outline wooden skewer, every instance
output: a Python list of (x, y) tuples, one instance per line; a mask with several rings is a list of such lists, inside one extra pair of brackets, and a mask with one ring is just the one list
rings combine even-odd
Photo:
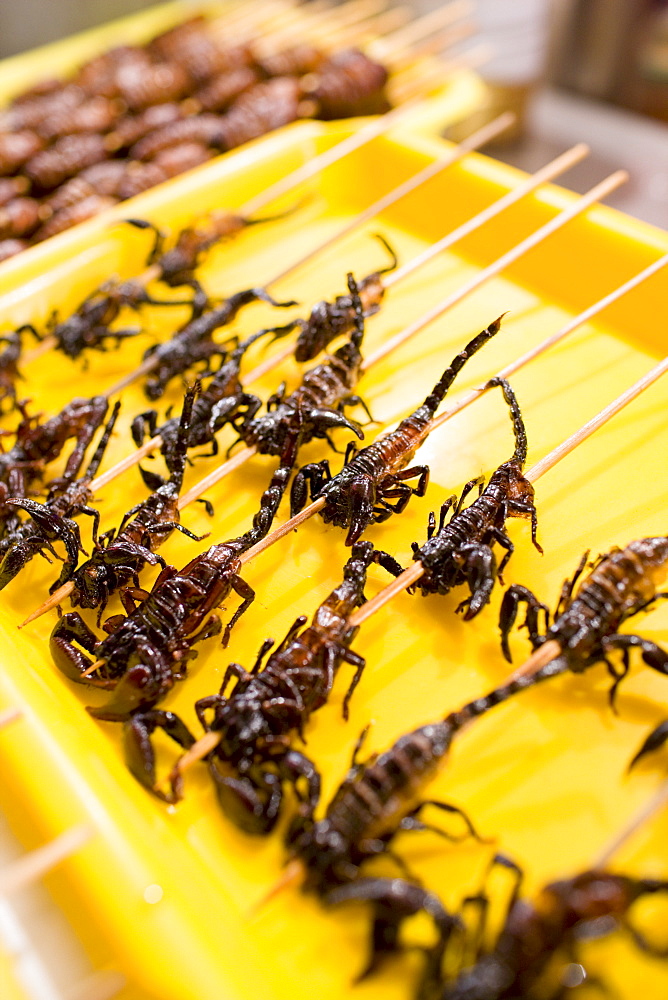
[(598, 857), (593, 867), (594, 870), (602, 870), (609, 866), (610, 862), (626, 842), (661, 809), (668, 804), (668, 779), (661, 784), (659, 788), (646, 804), (640, 809), (625, 828), (613, 838), (611, 842), (607, 845)]
[[(542, 460), (525, 473), (525, 477), (533, 483), (548, 471), (663, 375), (668, 369), (668, 356), (650, 371), (550, 453)], [(367, 620), (399, 594), (417, 582), (424, 573), (424, 566), (417, 560), (377, 594), (354, 612), (349, 619), (349, 626), (357, 627)], [(550, 640), (533, 653), (524, 664), (509, 677), (505, 683), (533, 674), (561, 654), (561, 646), (556, 640)], [(222, 732), (207, 732), (178, 761), (174, 773), (181, 774), (195, 763), (208, 755), (222, 739)], [(314, 511), (305, 508), (288, 526), (284, 525), (242, 555), (242, 563), (248, 562), (275, 541), (296, 527), (295, 521), (304, 522)], [(85, 673), (92, 673), (102, 662), (98, 661)], [(312, 504), (311, 508), (325, 505), (323, 500)]]
[(117, 970), (101, 970), (88, 977), (66, 992), (65, 1000), (113, 1000), (127, 984), (125, 976)]
[(391, 66), (392, 70), (395, 74), (402, 69), (415, 65), (417, 61), (426, 57), (439, 55), (475, 34), (476, 27), (473, 21), (464, 21), (444, 29), (416, 44), (412, 49), (394, 57)]
[[(654, 383), (668, 370), (668, 356), (635, 383), (525, 473), (525, 478), (533, 483), (574, 450)], [(364, 622), (399, 593), (418, 581), (425, 571), (423, 565), (417, 560), (398, 577), (350, 616), (350, 626), (356, 626)], [(512, 675), (511, 679), (529, 676), (560, 654), (561, 648), (558, 642), (551, 640), (542, 646)]]
[[(392, 128), (419, 105), (420, 99), (416, 98), (381, 116), (377, 117), (343, 140), (311, 159), (306, 161), (289, 174), (253, 197), (237, 210), (240, 215), (251, 217), (279, 198), (287, 194), (325, 169), (374, 140)], [(53, 335), (49, 335), (33, 350), (25, 354), (21, 364), (27, 364), (39, 357), (54, 346), (57, 341)], [(122, 380), (105, 394), (109, 396), (122, 390), (136, 378), (149, 372), (157, 362), (149, 358), (150, 365), (146, 361), (131, 377)], [(154, 264), (132, 280), (144, 286), (160, 275), (159, 265)], [(217, 214), (222, 214), (223, 210), (215, 210), (209, 214), (215, 218)]]
[[(514, 118), (504, 115), (485, 126), (464, 142), (443, 161), (429, 165), (415, 177), (408, 180), (364, 211), (330, 238), (266, 283), (265, 287), (270, 288), (293, 270), (386, 208), (398, 199), (402, 198), (446, 167), (456, 162), (469, 152), (489, 141), (510, 125)], [(506, 195), (417, 256), (420, 266), (484, 224), (543, 184), (569, 169), (587, 155), (590, 149), (584, 144), (578, 144), (541, 169)], [(161, 436), (156, 435), (132, 454), (92, 482), (91, 488), (94, 492), (161, 445)], [(270, 371), (293, 354), (293, 348), (289, 346), (281, 352), (262, 363), (240, 380), (244, 387)], [(108, 395), (114, 394), (143, 373), (141, 368), (127, 376), (108, 391)], [(365, 371), (386, 354), (381, 350), (369, 358), (363, 367)], [(415, 270), (412, 260), (398, 270), (402, 278)], [(211, 481), (216, 482), (238, 465), (226, 465), (219, 467), (220, 476)], [(385, 279), (384, 284), (387, 289), (397, 283), (396, 273)], [(426, 325), (419, 322), (412, 327), (411, 337)], [(430, 314), (429, 322), (441, 313)], [(148, 359), (152, 367), (154, 359)]]
[(414, 44), (450, 26), (460, 19), (468, 18), (474, 13), (474, 7), (470, 0), (454, 0), (449, 4), (436, 8), (421, 17), (415, 19), (405, 27), (394, 32), (390, 37), (371, 42), (366, 48), (367, 54), (372, 58), (383, 60), (390, 57), (394, 54), (399, 54)]
[(37, 881), (70, 856), (80, 850), (91, 838), (96, 831), (91, 826), (82, 824), (71, 828), (48, 843), (9, 863), (0, 870), (0, 896), (7, 896)]
[[(212, 486), (248, 461), (256, 452), (256, 447), (246, 447), (213, 471), (180, 497), (178, 504), (179, 511), (198, 498)], [(324, 505), (324, 499), (310, 504), (298, 516), (298, 520), (293, 518), (275, 530), (242, 557), (242, 562), (247, 561), (285, 535), (295, 527), (319, 511)], [(72, 592), (74, 584), (70, 581), (63, 585), (24, 620), (18, 627), (21, 628), (40, 617), (67, 597)], [(578, 214), (576, 210), (580, 205), (581, 212), (592, 203), (592, 195), (596, 190), (607, 189), (605, 182), (582, 197), (579, 201), (542, 228), (547, 236), (560, 227), (554, 224), (562, 219), (561, 226)], [(387, 354), (382, 348), (367, 360), (364, 371)], [(426, 326), (427, 322), (422, 319), (407, 328), (414, 335)], [(440, 306), (427, 313), (429, 323), (444, 311)], [(520, 244), (527, 249), (536, 245), (535, 233)], [(393, 339), (397, 345), (407, 339), (403, 331)], [(445, 308), (449, 307), (453, 299), (452, 295), (445, 300)], [(123, 461), (126, 469), (134, 456), (130, 456)], [(425, 437), (434, 427), (433, 421), (425, 431)], [(105, 482), (109, 481), (110, 476), (118, 467), (106, 474)], [(143, 447), (154, 446), (155, 437)], [(99, 482), (93, 481), (91, 489), (99, 488)], [(486, 268), (482, 275), (489, 277), (490, 268)], [(470, 282), (466, 285), (470, 290), (477, 285)], [(459, 301), (459, 295), (455, 293), (455, 301)], [(502, 258), (507, 260), (511, 251)], [(607, 182), (611, 181), (618, 175), (613, 175)]]
[(23, 717), (23, 714), (20, 708), (15, 707), (11, 707), (0, 712), (0, 729), (2, 729), (16, 721)]

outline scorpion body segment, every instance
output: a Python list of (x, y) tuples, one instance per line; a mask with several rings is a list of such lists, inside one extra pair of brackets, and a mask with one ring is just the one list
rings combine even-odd
[(217, 306), (192, 320), (182, 328), (168, 342), (150, 347), (144, 354), (144, 361), (153, 361), (153, 367), (146, 381), (145, 392), (150, 400), (160, 398), (171, 380), (202, 360), (207, 367), (213, 356), (225, 353), (220, 344), (213, 340), (213, 333), (218, 329), (231, 323), (236, 317), (241, 308), (255, 301), (264, 301), (276, 307), (286, 307), (294, 305), (293, 301), (278, 303), (261, 288), (255, 288), (236, 293)]
[(127, 512), (116, 534), (113, 530), (97, 540), (90, 559), (79, 567), (73, 575), (74, 588), (71, 594), (72, 605), (90, 608), (99, 607), (98, 625), (111, 594), (132, 581), (137, 589), (139, 585), (138, 574), (145, 564), (167, 566), (156, 550), (176, 529), (196, 540), (202, 540), (179, 523), (178, 499), (184, 475), (191, 417), (197, 388), (192, 388), (187, 392), (176, 433), (170, 479), (166, 482), (148, 472), (143, 475), (154, 491), (148, 498)]
[(227, 643), (232, 628), (254, 600), (254, 590), (240, 577), (241, 555), (267, 534), (277, 510), (294, 464), (298, 444), (294, 438), (289, 442), (269, 486), (263, 494), (251, 528), (239, 537), (212, 546), (179, 571), (169, 566), (163, 569), (148, 594), (141, 594), (142, 602), (125, 617), (119, 615), (105, 623), (107, 638), (100, 640), (76, 612), (63, 615), (51, 634), (50, 647), (56, 664), (71, 680), (82, 681), (113, 690), (112, 698), (105, 706), (88, 710), (96, 717), (111, 721), (122, 721), (138, 710), (152, 709), (184, 675), (186, 662), (196, 656), (193, 645), (221, 631), (221, 623), (214, 610), (234, 591), (242, 598), (242, 603), (225, 628), (223, 642)]
[[(432, 593), (447, 594), (456, 586), (467, 583), (471, 595), (458, 606), (458, 611), (465, 609), (464, 619), (469, 620), (476, 616), (488, 602), (497, 576), (501, 577), (504, 568), (514, 549), (512, 542), (503, 529), (508, 517), (531, 518), (533, 543), (541, 550), (536, 540), (536, 516), (533, 486), (523, 475), (527, 446), (523, 420), (512, 389), (507, 382), (499, 378), (488, 381), (486, 389), (500, 384), (511, 411), (515, 433), (516, 449), (511, 459), (499, 466), (483, 490), (481, 477), (466, 484), (460, 498), (451, 497), (442, 505), (437, 532), (434, 514), (430, 514), (428, 539), (421, 547), (413, 542), (413, 558), (422, 564), (425, 571), (416, 585), (424, 595)], [(481, 490), (480, 495), (468, 508), (462, 509), (463, 500), (477, 484)], [(492, 546), (496, 541), (506, 550), (498, 570)], [(452, 505), (455, 509), (451, 520), (445, 525), (445, 516)]]
[[(511, 660), (508, 639), (520, 602), (527, 604), (526, 625), (532, 646), (536, 649), (549, 640), (556, 640), (562, 649), (557, 661), (563, 669), (579, 673), (599, 662), (604, 662), (613, 679), (610, 695), (612, 705), (618, 685), (628, 672), (630, 649), (638, 647), (646, 664), (661, 673), (668, 674), (668, 654), (656, 644), (637, 635), (618, 633), (619, 627), (629, 618), (647, 608), (651, 603), (668, 595), (658, 592), (657, 585), (665, 576), (668, 569), (668, 537), (658, 536), (633, 541), (622, 549), (615, 549), (601, 558), (573, 594), (575, 586), (586, 565), (588, 552), (584, 556), (572, 580), (566, 580), (562, 588), (553, 623), (549, 625), (549, 611), (527, 588), (516, 585), (509, 588), (502, 601), (500, 619), (503, 652), (507, 659)], [(622, 651), (623, 668), (620, 673), (611, 662), (608, 655), (615, 649)], [(542, 636), (538, 630), (538, 618), (541, 611), (545, 614), (546, 628)]]
[[(357, 544), (345, 566), (343, 579), (316, 610), (311, 624), (304, 628), (306, 616), (299, 616), (284, 639), (262, 666), (263, 658), (274, 643), (266, 641), (250, 674), (234, 663), (227, 669), (219, 694), (198, 700), (195, 711), (206, 730), (221, 734), (221, 740), (209, 758), (209, 766), (224, 811), (248, 833), (269, 833), (278, 819), (283, 798), (283, 783), (289, 780), (299, 794), (297, 782), (301, 777), (307, 784), (307, 800), (318, 800), (319, 780), (312, 764), (289, 745), (295, 731), (301, 734), (312, 713), (325, 705), (342, 662), (355, 667), (355, 673), (344, 702), (344, 713), (366, 662), (349, 648), (358, 629), (348, 623), (351, 613), (364, 602), (364, 589), (369, 565), (377, 562), (396, 577), (402, 568), (388, 555), (364, 541)], [(136, 716), (127, 725), (136, 730), (135, 745), (144, 745), (144, 722)], [(151, 749), (151, 763), (141, 768), (149, 777), (149, 787), (153, 787), (155, 768)], [(230, 694), (224, 693), (232, 676), (237, 682)], [(180, 779), (176, 779), (173, 798), (180, 798)]]
[[(325, 504), (321, 512), (324, 520), (348, 529), (346, 545), (353, 544), (370, 523), (384, 521), (394, 513), (402, 512), (412, 495), (424, 496), (430, 470), (425, 466), (407, 467), (429, 431), (430, 422), (457, 375), (468, 359), (493, 337), (500, 329), (500, 317), (467, 344), (464, 350), (454, 358), (421, 406), (401, 422), (398, 428), (355, 454), (349, 445), (343, 469), (332, 478), (327, 460), (303, 467), (295, 478), (292, 488), (292, 514), (301, 510), (307, 500), (307, 483), (311, 482), (311, 499), (324, 498)], [(411, 487), (406, 480), (418, 478), (417, 487)]]
[(266, 413), (243, 424), (240, 430), (240, 440), (262, 453), (279, 454), (298, 420), (301, 427), (301, 441), (305, 443), (316, 437), (323, 437), (329, 440), (329, 432), (336, 428), (348, 428), (359, 438), (364, 437), (360, 426), (346, 418), (342, 412), (344, 405), (358, 405), (362, 401), (350, 391), (359, 379), (362, 362), (360, 347), (364, 334), (364, 317), (360, 300), (353, 277), (349, 273), (348, 280), (351, 296), (356, 312), (356, 325), (348, 342), (338, 349), (335, 354), (305, 373), (301, 383), (294, 392), (286, 397), (281, 390), (268, 401)]

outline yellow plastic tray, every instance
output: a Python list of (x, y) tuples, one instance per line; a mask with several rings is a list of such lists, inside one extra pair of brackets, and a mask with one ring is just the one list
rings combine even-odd
[[(249, 911), (277, 879), (284, 856), (280, 834), (257, 840), (246, 837), (221, 815), (204, 769), (187, 775), (185, 801), (169, 808), (140, 789), (121, 761), (118, 725), (96, 723), (83, 709), (99, 696), (64, 680), (47, 655), (52, 616), (19, 633), (15, 625), (42, 598), (54, 572), (38, 559), (3, 595), (0, 624), (3, 640), (0, 709), (19, 704), (25, 717), (0, 733), (0, 806), (27, 847), (82, 821), (95, 825), (96, 837), (46, 881), (97, 965), (118, 968), (129, 978), (124, 1000), (319, 999), (397, 1000), (411, 996), (417, 960), (409, 955), (354, 989), (350, 983), (364, 962), (370, 912), (362, 905), (325, 913), (315, 900), (289, 889), (252, 917)], [(528, 890), (590, 864), (611, 836), (656, 788), (661, 765), (647, 764), (627, 779), (625, 765), (647, 732), (665, 714), (666, 681), (635, 662), (619, 696), (619, 718), (606, 707), (607, 680), (600, 668), (544, 686), (489, 714), (460, 739), (429, 794), (464, 806), (484, 833), (526, 868)], [(392, 423), (421, 400), (452, 356), (470, 336), (508, 309), (502, 334), (467, 366), (452, 397), (494, 371), (668, 250), (668, 234), (603, 207), (593, 209), (473, 295), (363, 378), (360, 388), (379, 422)], [(428, 600), (404, 594), (363, 627), (354, 646), (369, 663), (344, 725), (340, 705), (349, 679), (343, 668), (330, 703), (309, 723), (307, 751), (323, 771), (325, 802), (345, 773), (359, 730), (373, 719), (367, 750), (384, 749), (400, 734), (488, 690), (509, 672), (500, 654), (496, 624), (501, 587), (474, 624), (453, 615), (461, 594)], [(539, 533), (546, 555), (533, 551), (525, 523), (510, 522), (516, 548), (505, 582), (524, 582), (551, 604), (586, 547), (596, 553), (640, 536), (664, 532), (668, 497), (666, 383), (658, 384), (537, 484)], [(663, 356), (667, 279), (664, 272), (512, 379), (525, 412), (532, 462), (544, 454)], [(210, 254), (201, 277), (214, 296), (262, 282), (395, 184), (442, 153), (445, 144), (402, 133), (376, 141), (312, 183), (309, 203), (285, 221), (255, 228)], [(244, 574), (259, 595), (224, 653), (215, 641), (204, 644), (188, 678), (164, 703), (195, 726), (193, 702), (216, 690), (231, 659), (250, 666), (264, 637), (281, 638), (297, 614), (310, 614), (339, 579), (346, 554), (340, 532), (315, 519), (248, 566)], [(348, 269), (361, 276), (384, 263), (384, 252), (369, 234), (379, 230), (393, 243), (403, 261), (520, 182), (522, 173), (475, 154), (275, 289), (303, 302), (302, 315), (316, 299), (343, 292)], [(97, 219), (6, 265), (0, 329), (70, 309), (103, 277), (140, 270), (147, 235)], [(237, 205), (345, 133), (345, 125), (299, 124), (132, 202), (132, 211), (173, 229), (216, 205)], [(498, 395), (465, 410), (430, 438), (419, 455), (433, 468), (429, 495), (367, 536), (407, 563), (411, 540), (424, 540), (428, 513), (472, 476), (490, 471), (512, 451), (508, 414)], [(549, 185), (389, 293), (381, 313), (368, 321), (367, 353), (575, 199), (563, 189)], [(132, 367), (150, 341), (148, 333), (82, 368), (51, 355), (26, 368), (24, 388), (40, 409), (53, 412), (73, 394), (103, 389)], [(180, 566), (206, 545), (244, 531), (275, 460), (263, 458), (249, 464), (210, 492), (217, 511), (212, 525), (200, 509), (188, 509), (183, 520), (194, 531), (212, 530), (207, 544), (172, 537), (161, 551)], [(469, 843), (454, 847), (423, 833), (398, 839), (400, 853), (452, 906), (477, 887), (490, 850)], [(645, 960), (619, 937), (587, 948), (593, 966), (625, 998), (666, 996), (666, 966)], [(664, 814), (626, 849), (619, 866), (637, 873), (666, 877)], [(102, 493), (103, 529), (111, 526), (142, 493), (134, 471)], [(107, 463), (129, 451), (129, 419), (147, 404), (135, 387), (128, 392)], [(659, 642), (668, 643), (668, 609), (664, 604), (632, 627)], [(249, 307), (235, 327), (242, 334), (276, 319), (267, 305)], [(155, 309), (144, 314), (150, 333), (172, 329), (184, 313)], [(288, 363), (258, 386), (265, 396), (284, 377), (294, 386), (297, 368)], [(209, 458), (188, 471), (186, 488), (213, 466)], [(304, 451), (304, 462), (325, 455), (317, 442)], [(386, 580), (374, 569), (367, 592), (372, 595)], [(146, 888), (161, 886), (161, 902), (145, 902)], [(525, 639), (512, 639), (518, 662), (529, 649)], [(178, 403), (178, 387), (162, 403)], [(174, 756), (166, 742), (164, 765)]]

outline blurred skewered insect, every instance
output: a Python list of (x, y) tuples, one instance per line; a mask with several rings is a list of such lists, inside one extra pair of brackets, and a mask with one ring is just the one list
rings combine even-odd
[[(307, 784), (306, 799), (318, 800), (320, 783), (312, 764), (304, 755), (290, 747), (290, 738), (295, 731), (303, 737), (303, 730), (312, 713), (325, 705), (340, 667), (345, 661), (356, 669), (344, 701), (344, 713), (366, 663), (350, 646), (358, 630), (347, 625), (350, 613), (365, 601), (364, 592), (369, 565), (376, 562), (394, 576), (402, 570), (393, 558), (366, 541), (357, 542), (344, 568), (342, 582), (332, 591), (315, 612), (312, 624), (304, 628), (307, 618), (300, 615), (263, 666), (262, 661), (274, 642), (265, 640), (250, 674), (235, 662), (227, 668), (219, 694), (200, 699), (195, 707), (199, 719), (209, 738), (217, 741), (208, 754), (209, 769), (225, 814), (249, 833), (270, 833), (279, 817), (283, 798), (283, 785), (288, 781), (299, 795), (302, 780)], [(159, 727), (188, 750), (194, 745), (194, 738), (174, 713), (155, 710), (148, 713), (137, 713), (125, 724), (124, 745), (130, 769), (142, 784), (169, 802), (181, 799), (182, 769), (195, 761), (186, 757), (172, 772), (172, 794), (165, 794), (157, 788), (151, 735)], [(230, 693), (225, 693), (231, 678), (237, 682)], [(206, 713), (213, 710), (210, 723)]]
[[(18, 363), (22, 352), (23, 334), (29, 331), (38, 341), (41, 337), (31, 325), (26, 324), (9, 333), (0, 335), (0, 342), (7, 345), (0, 355), (0, 413), (13, 409), (16, 403), (16, 381), (22, 377), (18, 367)], [(3, 405), (5, 400), (10, 400), (9, 410), (4, 410)]]
[(38, 415), (29, 417), (24, 404), (18, 404), (23, 417), (17, 429), (15, 443), (9, 451), (0, 454), (0, 517), (4, 522), (16, 516), (16, 509), (7, 505), (5, 501), (11, 496), (28, 497), (30, 484), (42, 477), (44, 466), (58, 457), (69, 439), (74, 437), (76, 444), (69, 456), (63, 474), (50, 483), (51, 489), (65, 489), (77, 475), (87, 448), (106, 415), (108, 404), (106, 396), (95, 396), (88, 398), (76, 397), (56, 415), (40, 424)]
[(121, 404), (117, 402), (94, 454), (84, 475), (60, 488), (52, 490), (45, 504), (25, 498), (8, 498), (5, 503), (27, 512), (31, 519), (8, 531), (0, 541), (0, 590), (4, 589), (37, 553), (46, 558), (45, 549), (58, 559), (53, 543), (59, 540), (64, 545), (66, 553), (62, 569), (55, 586), (60, 586), (70, 579), (77, 564), (79, 552), (85, 552), (81, 544), (79, 524), (72, 519), (83, 512), (93, 518), (92, 540), (97, 545), (97, 531), (99, 523), (99, 512), (90, 506), (92, 495), (90, 485), (97, 472), (112, 433)]
[(603, 988), (604, 984), (586, 974), (578, 948), (581, 938), (607, 934), (620, 929), (626, 932), (643, 953), (661, 959), (668, 959), (668, 948), (650, 943), (644, 934), (631, 924), (629, 913), (637, 901), (649, 895), (668, 892), (668, 880), (631, 877), (597, 869), (582, 872), (571, 878), (552, 882), (542, 888), (533, 902), (520, 896), (522, 872), (515, 863), (502, 855), (497, 855), (492, 863), (511, 870), (515, 875), (515, 884), (500, 931), (491, 947), (485, 947), (484, 936), (489, 899), (485, 890), (465, 901), (480, 907), (480, 924), (475, 933), (477, 940), (471, 966), (443, 979), (437, 948), (431, 953), (427, 972), (418, 995), (420, 1000), (513, 1000), (520, 997), (531, 1000), (547, 996), (563, 996), (569, 984), (564, 978), (575, 963), (581, 967), (580, 981)]

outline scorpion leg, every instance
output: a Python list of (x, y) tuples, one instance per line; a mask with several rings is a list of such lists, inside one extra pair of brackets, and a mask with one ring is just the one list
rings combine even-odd
[[(273, 646), (275, 642), (271, 639), (267, 639), (262, 643), (255, 662), (250, 672), (251, 676), (259, 673), (264, 659), (266, 655)], [(295, 630), (294, 624), (288, 634), (291, 638)], [(289, 641), (286, 636), (284, 642)], [(297, 620), (299, 623), (300, 619)]]
[(341, 413), (335, 411), (322, 408), (312, 408), (305, 416), (308, 423), (312, 424), (315, 436), (327, 437), (327, 431), (335, 429), (347, 429), (351, 431), (361, 440), (364, 438), (364, 434), (359, 424), (355, 421), (350, 420)]
[(537, 621), (538, 613), (543, 610), (547, 617), (549, 613), (547, 607), (539, 601), (529, 589), (520, 585), (512, 585), (505, 593), (501, 604), (500, 617), (501, 644), (504, 657), (510, 662), (512, 662), (508, 641), (509, 634), (515, 622), (519, 605), (522, 600), (527, 604), (527, 615), (526, 624), (529, 631), (529, 637), (534, 649), (543, 644), (545, 637), (538, 636), (537, 627)]
[(102, 686), (110, 686), (113, 682), (102, 682), (87, 677), (82, 681), (81, 674), (90, 667), (94, 661), (76, 648), (75, 643), (82, 647), (88, 653), (93, 654), (99, 644), (99, 640), (77, 612), (71, 612), (62, 616), (55, 625), (50, 638), (50, 652), (58, 669), (72, 681)]
[[(479, 496), (481, 495), (484, 488), (485, 479), (484, 474), (475, 478), (466, 483), (458, 500), (452, 516), (459, 514), (463, 506), (463, 502), (470, 492), (477, 486), (479, 487)], [(442, 524), (439, 529), (442, 528)]]
[(268, 834), (274, 827), (279, 815), (283, 797), (282, 784), (279, 776), (271, 773), (263, 772), (257, 775), (255, 780), (247, 775), (240, 778), (233, 778), (222, 773), (217, 757), (209, 759), (209, 771), (214, 783), (219, 802), (224, 813), (240, 828), (246, 833), (255, 835)]
[(141, 446), (146, 437), (152, 438), (156, 435), (157, 425), (157, 411), (153, 409), (137, 415), (133, 420), (131, 426), (131, 433), (133, 441), (137, 447)]
[[(445, 525), (445, 519), (451, 507), (455, 507), (457, 504), (457, 496), (452, 495), (445, 500), (440, 509), (438, 531), (442, 531)], [(431, 511), (428, 524), (428, 539), (431, 539), (435, 530), (435, 515)], [(453, 509), (453, 517), (455, 512)]]
[(574, 588), (579, 578), (584, 571), (589, 557), (589, 549), (583, 555), (576, 569), (572, 578), (568, 578), (564, 581), (555, 613), (555, 618), (568, 609)]
[(628, 672), (628, 650), (636, 647), (640, 648), (644, 662), (653, 669), (662, 674), (668, 675), (668, 652), (649, 640), (633, 634), (615, 634), (603, 638), (602, 647), (606, 653), (613, 649), (621, 649), (624, 654), (624, 669), (621, 675), (615, 675), (615, 679), (609, 693), (611, 707), (614, 707), (614, 697), (619, 685)]
[(238, 596), (242, 598), (242, 603), (236, 611), (225, 628), (223, 635), (222, 644), (225, 648), (228, 644), (232, 629), (242, 616), (248, 609), (255, 599), (255, 592), (240, 576), (236, 575), (231, 579), (231, 585)]
[(369, 423), (379, 423), (374, 420), (368, 406), (362, 397), (356, 394), (352, 394), (344, 398), (339, 405), (342, 409), (346, 406), (357, 406), (361, 407), (369, 419)]
[(418, 481), (417, 486), (411, 488), (412, 494), (416, 496), (421, 497), (425, 495), (429, 479), (430, 471), (428, 466), (415, 466), (399, 471), (392, 476), (396, 481), (403, 481), (418, 477)]
[(365, 877), (335, 888), (326, 893), (323, 898), (325, 905), (332, 906), (351, 901), (360, 901), (372, 903), (374, 907), (374, 920), (371, 937), (370, 957), (366, 966), (356, 980), (361, 981), (376, 969), (384, 957), (402, 950), (399, 938), (400, 926), (405, 919), (423, 912), (432, 918), (438, 934), (437, 943), (432, 947), (441, 956), (452, 931), (460, 923), (445, 908), (436, 895), (410, 882), (399, 878)]
[(367, 661), (361, 656), (348, 649), (342, 658), (343, 660), (356, 668), (354, 675), (344, 698), (343, 705), (343, 717), (347, 722), (349, 715), (349, 703), (355, 690), (361, 679)]
[(220, 688), (219, 697), (223, 700), (227, 700), (230, 694), (226, 695), (224, 694), (230, 679), (234, 678), (237, 682), (233, 690), (236, 690), (239, 685), (248, 683), (249, 677), (249, 673), (244, 669), (242, 665), (236, 662), (232, 662), (227, 666)]
[(125, 759), (132, 774), (143, 786), (165, 802), (176, 802), (180, 796), (163, 792), (157, 786), (155, 752), (150, 738), (158, 727), (182, 747), (187, 750), (194, 744), (195, 739), (180, 718), (173, 712), (158, 710), (152, 710), (147, 712), (134, 714), (123, 726), (123, 738)]
[[(655, 958), (664, 959), (668, 957), (668, 947), (656, 945), (650, 942), (642, 932), (636, 929), (627, 917), (621, 917), (620, 922), (621, 926), (629, 933), (635, 944), (643, 953)], [(642, 896), (659, 892), (668, 892), (668, 882), (662, 880), (640, 879), (636, 884), (638, 888), (636, 899)]]
[[(399, 829), (404, 832), (431, 831), (452, 842), (458, 843), (471, 837), (480, 842), (485, 842), (478, 833), (466, 812), (460, 808), (441, 800), (422, 800), (411, 812), (406, 815), (399, 825)], [(463, 819), (468, 832), (462, 835), (454, 835), (433, 824), (426, 823), (419, 818), (421, 811), (427, 806), (433, 806), (445, 812), (458, 815)]]
[[(298, 632), (306, 623), (308, 619), (306, 615), (300, 615), (295, 620), (288, 630), (285, 637), (277, 648), (277, 652), (280, 652), (286, 649), (289, 644)], [(256, 672), (255, 667), (252, 672)]]
[(660, 749), (668, 740), (668, 720), (665, 720), (651, 732), (630, 762), (628, 768), (629, 771), (646, 755)]
[(309, 486), (312, 501), (326, 482), (330, 481), (332, 477), (329, 463), (326, 459), (318, 463), (311, 463), (306, 465), (298, 471), (293, 480), (290, 495), (290, 511), (291, 517), (303, 509), (308, 499)]

